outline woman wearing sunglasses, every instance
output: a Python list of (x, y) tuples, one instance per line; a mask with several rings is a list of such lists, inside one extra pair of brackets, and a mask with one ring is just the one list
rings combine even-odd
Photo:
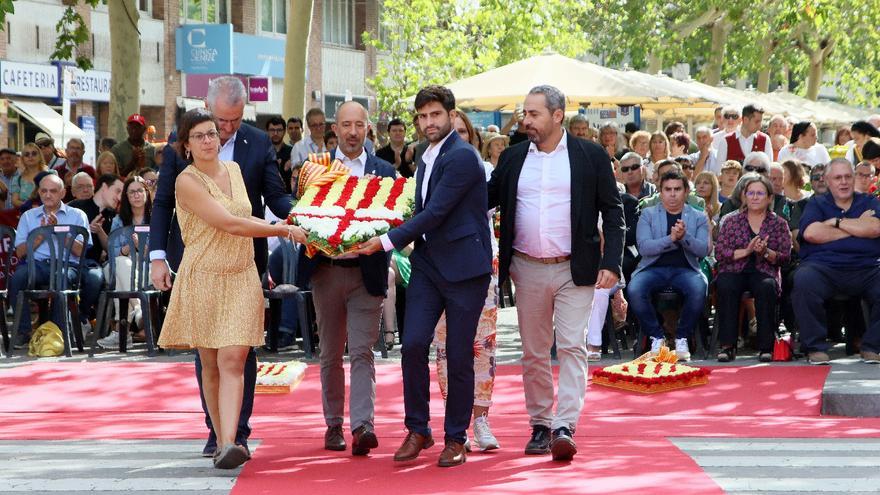
[(35, 188), (34, 180), (35, 176), (41, 172), (48, 170), (43, 156), (38, 146), (33, 143), (26, 143), (21, 152), (23, 168), (18, 178), (11, 183), (10, 188), (10, 192), (12, 195), (12, 204), (17, 208), (30, 198)]

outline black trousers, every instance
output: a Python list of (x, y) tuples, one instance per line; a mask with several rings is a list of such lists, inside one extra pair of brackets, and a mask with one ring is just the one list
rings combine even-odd
[(722, 348), (735, 347), (737, 341), (739, 309), (742, 295), (745, 291), (750, 291), (755, 300), (757, 326), (758, 348), (760, 352), (772, 352), (776, 330), (778, 324), (776, 319), (777, 297), (776, 281), (773, 277), (761, 272), (745, 273), (731, 273), (725, 272), (718, 275), (716, 279), (717, 307), (719, 323), (719, 341)]

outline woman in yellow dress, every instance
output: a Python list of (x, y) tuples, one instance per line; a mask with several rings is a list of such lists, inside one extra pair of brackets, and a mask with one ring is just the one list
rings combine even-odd
[(305, 231), (298, 227), (281, 224), (273, 225), (250, 215), (251, 207), (239, 167), (236, 163), (219, 161), (220, 140), (214, 116), (205, 109), (193, 109), (183, 116), (179, 131), (178, 151), (191, 163), (176, 179), (176, 211), (185, 248), (159, 341), (162, 348), (197, 348), (201, 359), (204, 396), (210, 417), (218, 436), (218, 448), (214, 458), (214, 467), (222, 469), (236, 468), (248, 459), (247, 450), (234, 442), (242, 401), (244, 364), (250, 347), (263, 345), (263, 296), (254, 258), (252, 237), (285, 236), (305, 243)]

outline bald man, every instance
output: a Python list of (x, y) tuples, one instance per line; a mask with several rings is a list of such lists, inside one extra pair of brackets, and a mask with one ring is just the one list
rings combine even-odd
[[(16, 255), (20, 261), (17, 269), (11, 278), (9, 286), (9, 300), (15, 303), (19, 291), (25, 289), (28, 281), (29, 265), (23, 260), (27, 255), (26, 241), (31, 232), (39, 227), (69, 225), (84, 227), (88, 232), (89, 224), (86, 214), (81, 210), (65, 205), (62, 201), (66, 192), (63, 180), (56, 174), (51, 173), (40, 178), (37, 186), (42, 205), (31, 209), (22, 214), (18, 225), (14, 244)], [(34, 260), (35, 280), (38, 285), (48, 285), (50, 278), (50, 248), (43, 237), (37, 237), (33, 254)], [(29, 304), (25, 303), (19, 311), (18, 326), (14, 341), (14, 349), (20, 349), (28, 345), (30, 339), (31, 323)], [(71, 265), (78, 266), (85, 247), (91, 246), (91, 237), (87, 233), (87, 238), (82, 242), (75, 242), (71, 248), (72, 252), (70, 258)], [(66, 304), (53, 304), (54, 321), (60, 321), (60, 311), (66, 311)], [(68, 280), (71, 284), (78, 278), (77, 268), (70, 267), (67, 274)]]
[[(323, 410), (327, 429), (325, 433), (325, 450), (344, 451), (347, 447), (343, 433), (345, 388), (343, 358), (347, 343), (350, 360), (350, 426), (352, 433), (352, 455), (363, 456), (379, 445), (374, 430), (375, 371), (372, 349), (378, 337), (380, 316), (387, 289), (390, 255), (383, 252), (367, 255), (350, 254), (331, 258), (320, 255), (311, 258), (305, 257), (305, 248), (301, 246), (296, 286), (304, 287), (311, 283), (317, 319), (319, 337)], [(367, 152), (364, 142), (370, 125), (366, 109), (357, 102), (347, 102), (338, 108), (333, 129), (339, 140), (337, 149), (331, 153), (350, 169), (353, 176), (395, 177), (395, 169), (390, 163)]]

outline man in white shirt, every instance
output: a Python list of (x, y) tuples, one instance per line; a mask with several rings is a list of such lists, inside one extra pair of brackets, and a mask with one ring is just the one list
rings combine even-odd
[(298, 165), (308, 158), (309, 153), (321, 153), (329, 151), (326, 147), (324, 140), (324, 135), (326, 128), (326, 120), (324, 112), (319, 108), (312, 108), (306, 114), (306, 122), (309, 129), (309, 134), (305, 136), (293, 146), (291, 153), (290, 160), (291, 164)]
[[(301, 246), (299, 255), (296, 285), (302, 287), (311, 284), (320, 341), (320, 367), (324, 418), (326, 425), (324, 449), (343, 452), (347, 448), (343, 433), (345, 401), (345, 374), (343, 362), (347, 346), (350, 363), (350, 425), (352, 433), (352, 455), (364, 456), (379, 445), (374, 429), (375, 375), (373, 349), (379, 334), (380, 316), (387, 289), (390, 257), (383, 252), (368, 256), (360, 256), (354, 253), (331, 258), (319, 254), (312, 258), (305, 257), (305, 246)], [(351, 175), (357, 177), (374, 176), (395, 178), (395, 170), (391, 164), (366, 152), (364, 142), (370, 126), (367, 111), (361, 104), (350, 100), (338, 108), (333, 129), (340, 140), (334, 156), (351, 169)]]
[[(523, 124), (529, 140), (510, 147), (501, 156), (489, 184), (489, 207), (501, 206), (501, 238), (499, 244), (499, 284), (510, 276), (517, 288), (517, 309), (523, 352), (522, 360), (526, 406), (532, 431), (524, 453), (538, 455), (551, 454), (554, 460), (570, 461), (578, 451), (573, 436), (584, 404), (587, 373), (586, 334), (595, 287), (610, 289), (619, 281), (625, 233), (624, 214), (609, 155), (598, 144), (569, 135), (562, 127), (566, 97), (554, 86), (539, 86), (532, 89), (525, 99)], [(549, 352), (555, 340), (559, 360), (558, 391), (555, 391)], [(604, 252), (600, 252), (599, 213), (603, 219)]]
[(732, 133), (728, 134), (722, 139), (716, 141), (717, 150), (717, 160), (722, 163), (728, 160), (734, 160), (742, 162), (749, 153), (756, 151), (764, 152), (769, 156), (773, 156), (771, 141), (768, 135), (760, 131), (764, 112), (762, 107), (753, 104), (747, 104), (742, 111), (742, 123), (739, 129)]
[(694, 176), (704, 171), (709, 171), (718, 176), (721, 171), (720, 164), (717, 158), (717, 151), (713, 145), (712, 132), (708, 127), (700, 126), (695, 130), (695, 137), (698, 151), (689, 155), (691, 162), (695, 164)]

